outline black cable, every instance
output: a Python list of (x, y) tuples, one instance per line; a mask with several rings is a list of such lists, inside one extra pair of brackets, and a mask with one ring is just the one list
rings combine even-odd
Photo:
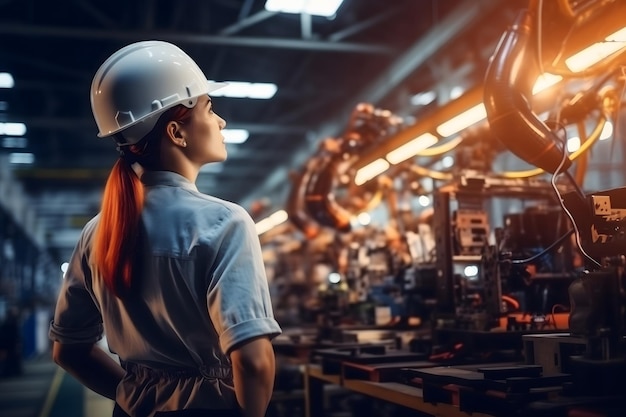
[(600, 263), (589, 255), (584, 249), (581, 242), (580, 237), (580, 233), (578, 227), (574, 218), (570, 211), (566, 207), (556, 184), (556, 179), (565, 165), (565, 161), (568, 157), (567, 152), (566, 139), (566, 135), (562, 142), (562, 150), (563, 156), (561, 162), (553, 174), (551, 178), (551, 184), (558, 198), (559, 203), (571, 222), (575, 233), (575, 238), (576, 244), (580, 252), (584, 256), (590, 261), (595, 264), (599, 267), (603, 267)]
[(529, 263), (539, 258), (547, 253), (566, 239), (574, 232), (574, 229), (571, 229), (565, 233), (554, 242), (540, 252), (526, 259), (516, 260), (511, 261), (512, 264), (522, 264)]

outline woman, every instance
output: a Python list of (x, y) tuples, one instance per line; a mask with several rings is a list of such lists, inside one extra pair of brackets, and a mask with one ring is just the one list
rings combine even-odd
[[(50, 329), (54, 360), (86, 386), (116, 402), (113, 416), (193, 416), (197, 415), (263, 417), (273, 390), (275, 362), (271, 339), (282, 332), (273, 315), (259, 241), (251, 218), (240, 206), (199, 193), (194, 183), (203, 164), (226, 160), (226, 149), (221, 131), (227, 123), (215, 113), (208, 94), (224, 84), (209, 83), (197, 64), (177, 46), (161, 41), (143, 41), (122, 48), (103, 63), (92, 81), (91, 102), (100, 137), (113, 137), (121, 155), (111, 172), (103, 194), (101, 211), (84, 228), (67, 270)], [(95, 344), (105, 333), (110, 351), (119, 356), (121, 366)]]

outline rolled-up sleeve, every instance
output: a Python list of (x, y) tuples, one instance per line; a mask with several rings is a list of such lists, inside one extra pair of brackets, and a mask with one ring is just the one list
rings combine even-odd
[(231, 212), (229, 217), (224, 219), (215, 230), (212, 246), (217, 249), (211, 280), (207, 295), (209, 314), (218, 333), (221, 349), (228, 354), (234, 346), (251, 338), (266, 335), (272, 338), (281, 333), (281, 329), (274, 317), (265, 269), (259, 239), (253, 221), (242, 208)]
[(49, 339), (65, 344), (88, 343), (95, 343), (103, 337), (103, 329), (102, 318), (99, 310), (86, 286), (86, 275), (91, 274), (85, 252), (85, 243), (86, 239), (84, 230), (75, 248), (66, 271), (57, 301), (53, 320), (50, 324), (49, 331)]

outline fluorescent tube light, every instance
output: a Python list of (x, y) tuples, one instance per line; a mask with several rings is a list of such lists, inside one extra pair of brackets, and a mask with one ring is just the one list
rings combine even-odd
[(438, 126), (436, 130), (443, 137), (449, 137), (474, 124), (486, 118), (486, 110), (484, 104), (481, 103), (473, 107), (445, 122)]
[(2, 148), (26, 148), (27, 146), (27, 142), (28, 142), (26, 137), (16, 137), (8, 136), (2, 138)]
[(266, 218), (256, 223), (256, 230), (258, 235), (260, 235), (285, 222), (288, 218), (287, 212), (283, 210), (279, 210)]
[(365, 183), (376, 176), (382, 173), (388, 169), (390, 165), (385, 159), (380, 158), (376, 160), (358, 170), (355, 176), (355, 185), (361, 185)]
[(225, 143), (237, 144), (241, 144), (247, 141), (249, 137), (249, 132), (245, 129), (223, 129), (222, 132), (224, 139)]
[(430, 133), (424, 133), (416, 138), (400, 146), (386, 155), (386, 159), (392, 164), (397, 164), (406, 160), (416, 155), (421, 151), (429, 147), (437, 142), (438, 138)]
[(266, 11), (289, 13), (303, 13), (313, 15), (328, 17), (333, 17), (344, 0), (267, 0), (265, 6)]
[(277, 86), (272, 83), (256, 83), (236, 81), (226, 81), (227, 85), (209, 94), (214, 97), (246, 98), (259, 99), (269, 99), (273, 97), (277, 91)]
[(14, 80), (12, 74), (5, 72), (0, 72), (0, 88), (13, 88), (14, 86)]
[(544, 73), (538, 77), (533, 87), (532, 94), (537, 94), (545, 90), (554, 85), (562, 80), (562, 76), (554, 74), (548, 73)]
[(626, 47), (626, 27), (625, 27), (605, 38), (605, 41), (596, 43), (588, 47), (566, 59), (565, 63), (570, 70), (574, 72), (580, 72), (592, 66), (613, 54)]
[(11, 153), (9, 156), (9, 163), (12, 164), (20, 164), (29, 165), (34, 163), (34, 154), (30, 153)]
[(15, 136), (24, 136), (27, 131), (25, 123), (5, 122), (0, 122), (0, 135)]

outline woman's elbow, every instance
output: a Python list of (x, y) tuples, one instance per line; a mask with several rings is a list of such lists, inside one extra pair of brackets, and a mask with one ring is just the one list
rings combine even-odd
[(268, 338), (258, 338), (243, 344), (235, 348), (231, 353), (231, 359), (233, 366), (239, 368), (247, 374), (266, 374), (275, 372), (275, 357), (272, 345)]
[(71, 345), (65, 344), (55, 341), (52, 347), (52, 359), (56, 364), (65, 369), (69, 368), (82, 361), (85, 356), (88, 355), (92, 345)]

